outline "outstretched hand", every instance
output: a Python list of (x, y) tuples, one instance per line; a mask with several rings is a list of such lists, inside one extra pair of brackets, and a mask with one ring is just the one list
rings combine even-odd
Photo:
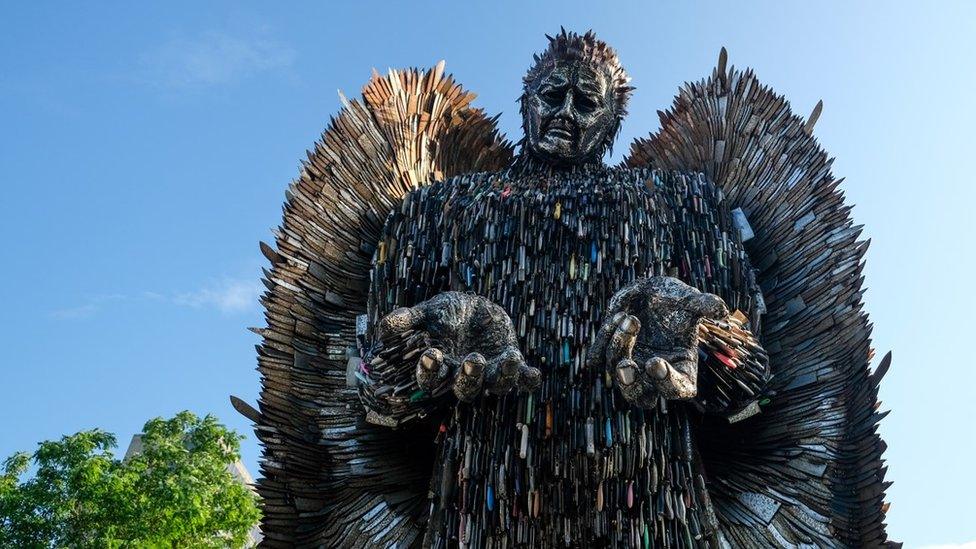
[(674, 278), (668, 277), (652, 277), (639, 280), (618, 291), (611, 300), (605, 319), (587, 355), (587, 366), (610, 368), (616, 384), (625, 398), (632, 403), (646, 407), (653, 406), (659, 396), (669, 399), (689, 399), (697, 395), (698, 337), (699, 323), (704, 319), (719, 320), (728, 316), (727, 305), (717, 296), (702, 292)]
[(470, 401), (483, 391), (491, 394), (502, 395), (515, 388), (526, 392), (534, 390), (542, 382), (539, 369), (527, 365), (517, 345), (517, 339), (512, 321), (501, 307), (479, 296), (457, 292), (445, 292), (415, 306), (397, 309), (379, 321), (377, 336), (382, 340), (395, 339), (397, 335), (412, 331), (426, 332), (427, 338), (426, 348), (417, 361), (415, 376), (420, 389), (432, 394), (436, 393), (453, 378), (452, 390), (460, 401)]

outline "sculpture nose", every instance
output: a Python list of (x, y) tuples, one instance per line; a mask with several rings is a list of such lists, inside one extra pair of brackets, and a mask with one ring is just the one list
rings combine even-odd
[(554, 118), (562, 118), (571, 120), (575, 119), (575, 113), (573, 107), (573, 93), (566, 93), (563, 99), (563, 101), (557, 112), (555, 113)]

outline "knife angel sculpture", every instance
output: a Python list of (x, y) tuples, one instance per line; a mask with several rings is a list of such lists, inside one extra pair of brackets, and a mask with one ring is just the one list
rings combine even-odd
[(265, 276), (266, 326), (258, 350), (263, 385), (258, 410), (236, 399), (235, 406), (254, 421), (264, 452), (258, 489), (263, 500), (263, 545), (346, 547), (755, 547), (784, 546), (867, 547), (888, 545), (884, 522), (884, 482), (877, 390), (890, 358), (871, 373), (870, 325), (861, 305), (864, 249), (826, 154), (811, 134), (820, 107), (805, 121), (749, 71), (727, 70), (724, 50), (710, 78), (682, 87), (656, 133), (635, 142), (622, 165), (608, 168), (602, 161), (619, 128), (632, 89), (614, 51), (592, 35), (563, 32), (551, 39), (526, 75), (521, 100), (525, 134), (516, 151), (442, 67), (374, 75), (358, 100), (345, 101), (289, 188), (275, 247), (261, 245), (272, 266)]

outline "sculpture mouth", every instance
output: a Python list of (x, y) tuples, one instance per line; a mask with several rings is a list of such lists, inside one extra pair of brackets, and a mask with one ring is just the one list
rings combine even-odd
[(570, 141), (574, 140), (577, 134), (577, 128), (570, 122), (563, 119), (556, 119), (549, 124), (546, 129), (546, 136), (563, 140)]

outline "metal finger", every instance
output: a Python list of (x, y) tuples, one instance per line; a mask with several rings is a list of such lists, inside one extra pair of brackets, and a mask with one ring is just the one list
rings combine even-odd
[(419, 388), (427, 392), (432, 394), (448, 376), (448, 366), (446, 363), (444, 354), (441, 350), (434, 348), (425, 350), (418, 360), (416, 370), (416, 378)]
[(487, 360), (479, 353), (469, 353), (462, 361), (454, 380), (453, 390), (457, 398), (462, 401), (467, 402), (474, 400), (481, 391), (484, 383)]
[(424, 316), (422, 311), (416, 307), (401, 307), (393, 311), (381, 319), (378, 325), (378, 336), (383, 339), (412, 330), (416, 330), (421, 324)]
[(510, 391), (515, 385), (519, 377), (519, 373), (521, 369), (525, 364), (520, 352), (516, 350), (511, 349), (500, 354), (489, 363), (487, 374), (487, 384), (490, 391), (495, 394), (504, 394)]
[(597, 333), (592, 344), (587, 351), (586, 364), (591, 367), (596, 367), (601, 365), (606, 355), (607, 346), (612, 335), (616, 330), (620, 323), (628, 315), (622, 311), (618, 311), (602, 324)]
[(541, 372), (539, 368), (527, 366), (524, 362), (519, 372), (517, 385), (519, 390), (523, 392), (531, 392), (538, 388), (541, 384)]
[(632, 315), (628, 315), (621, 322), (613, 334), (607, 347), (606, 356), (607, 364), (615, 365), (622, 360), (631, 358), (633, 349), (641, 326), (639, 319)]
[(661, 357), (654, 357), (646, 362), (644, 367), (646, 374), (662, 396), (668, 399), (685, 399), (692, 398), (697, 395), (697, 362), (693, 361), (681, 362), (677, 367)]
[(668, 361), (660, 357), (654, 357), (645, 362), (645, 371), (649, 378), (656, 381), (663, 381), (669, 378), (671, 374), (672, 367)]
[(647, 383), (643, 378), (643, 374), (639, 371), (638, 366), (632, 359), (626, 358), (618, 362), (615, 369), (615, 380), (618, 387), (626, 400), (635, 403), (639, 401), (644, 394), (647, 388)]

